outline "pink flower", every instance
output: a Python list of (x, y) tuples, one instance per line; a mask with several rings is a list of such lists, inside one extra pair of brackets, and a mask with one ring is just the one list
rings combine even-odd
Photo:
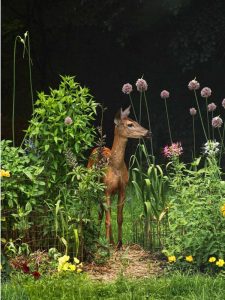
[(163, 99), (165, 99), (169, 98), (170, 94), (167, 90), (163, 90), (160, 94), (160, 97)]
[(71, 118), (72, 117), (67, 116), (64, 121), (65, 125), (71, 125), (73, 122)]
[(196, 90), (200, 88), (200, 86), (199, 82), (194, 79), (195, 80), (191, 80), (188, 85), (188, 88), (191, 90)]
[(225, 110), (225, 99), (222, 100), (222, 105)]
[(212, 92), (210, 88), (206, 87), (204, 87), (201, 91), (201, 95), (203, 98), (207, 98), (211, 96)]
[(170, 146), (166, 145), (163, 150), (163, 153), (165, 157), (170, 158), (175, 156), (175, 157), (179, 156), (183, 153), (183, 149), (180, 142), (176, 142), (178, 143), (172, 143), (172, 145)]
[(190, 110), (190, 115), (193, 116), (197, 114), (197, 110), (194, 108), (190, 108), (189, 112)]
[(148, 86), (147, 82), (143, 79), (141, 78), (142, 79), (138, 79), (136, 83), (137, 90), (140, 92), (145, 92), (146, 90), (147, 92)]
[(220, 128), (222, 126), (223, 122), (223, 121), (218, 115), (216, 118), (215, 116), (212, 120), (212, 127), (216, 128)]
[(132, 85), (128, 83), (127, 83), (123, 85), (122, 90), (123, 93), (129, 95), (133, 90)]
[(215, 103), (211, 102), (213, 103), (208, 104), (208, 110), (209, 112), (213, 112), (217, 107)]

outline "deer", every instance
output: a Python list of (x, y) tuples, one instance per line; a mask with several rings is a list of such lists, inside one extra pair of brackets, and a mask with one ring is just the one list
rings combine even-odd
[[(101, 202), (99, 214), (99, 222), (101, 224), (105, 210), (105, 218), (106, 238), (111, 245), (115, 245), (113, 238), (111, 220), (111, 196), (118, 193), (117, 212), (118, 236), (117, 250), (118, 249), (122, 248), (122, 234), (123, 214), (123, 210), (126, 196), (126, 189), (129, 179), (129, 175), (127, 167), (124, 160), (126, 146), (129, 138), (133, 138), (138, 139), (146, 137), (150, 138), (151, 134), (149, 130), (143, 127), (135, 121), (127, 117), (130, 115), (130, 106), (123, 111), (122, 108), (116, 113), (114, 120), (115, 125), (114, 134), (114, 138), (112, 148), (103, 147), (102, 152), (102, 156), (106, 158), (108, 162), (103, 180), (105, 187), (104, 196), (105, 207)], [(97, 149), (96, 147), (90, 155), (87, 168), (92, 167), (96, 160), (94, 156), (96, 157)]]

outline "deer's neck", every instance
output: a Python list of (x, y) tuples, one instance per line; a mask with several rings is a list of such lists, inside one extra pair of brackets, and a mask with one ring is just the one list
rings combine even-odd
[(120, 169), (124, 164), (124, 158), (127, 141), (127, 138), (123, 137), (120, 136), (117, 131), (117, 128), (115, 128), (113, 146), (112, 144), (110, 163), (111, 167), (112, 167), (116, 169)]

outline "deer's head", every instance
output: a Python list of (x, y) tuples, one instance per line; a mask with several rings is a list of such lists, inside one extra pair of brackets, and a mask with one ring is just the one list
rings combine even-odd
[(150, 131), (141, 126), (140, 124), (133, 120), (127, 117), (130, 113), (130, 106), (123, 111), (121, 108), (117, 113), (115, 117), (114, 122), (116, 126), (117, 133), (122, 137), (127, 138), (135, 138), (150, 137), (151, 135)]

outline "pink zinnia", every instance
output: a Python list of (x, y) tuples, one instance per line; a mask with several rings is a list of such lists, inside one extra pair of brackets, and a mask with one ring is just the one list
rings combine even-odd
[(71, 118), (72, 117), (67, 116), (64, 121), (65, 125), (71, 125), (73, 122)]
[(163, 99), (165, 99), (169, 98), (170, 94), (167, 90), (163, 90), (160, 94), (160, 97)]
[(122, 92), (125, 94), (129, 94), (128, 95), (133, 91), (132, 85), (128, 83), (124, 84), (122, 88)]
[(170, 146), (165, 146), (163, 150), (163, 153), (165, 157), (170, 158), (174, 156), (179, 156), (183, 153), (183, 149), (180, 142), (176, 142), (178, 143), (172, 143), (172, 145)]
[(203, 98), (207, 98), (211, 96), (212, 92), (210, 88), (206, 87), (204, 87), (201, 91), (201, 95)]
[(197, 110), (194, 108), (190, 108), (189, 112), (190, 110), (190, 115), (193, 116), (195, 116), (197, 114)]
[(225, 110), (225, 99), (222, 100), (222, 105)]
[(217, 107), (215, 103), (211, 102), (213, 103), (208, 104), (208, 110), (209, 112), (213, 112)]
[(143, 79), (141, 78), (142, 79), (138, 79), (136, 83), (137, 90), (140, 92), (145, 92), (146, 90), (147, 92), (148, 86), (147, 82)]
[(218, 115), (216, 118), (215, 116), (212, 120), (212, 126), (215, 128), (220, 128), (222, 126), (223, 122), (223, 121)]
[(196, 90), (200, 88), (200, 86), (199, 82), (194, 79), (190, 81), (188, 85), (188, 88), (191, 90)]

